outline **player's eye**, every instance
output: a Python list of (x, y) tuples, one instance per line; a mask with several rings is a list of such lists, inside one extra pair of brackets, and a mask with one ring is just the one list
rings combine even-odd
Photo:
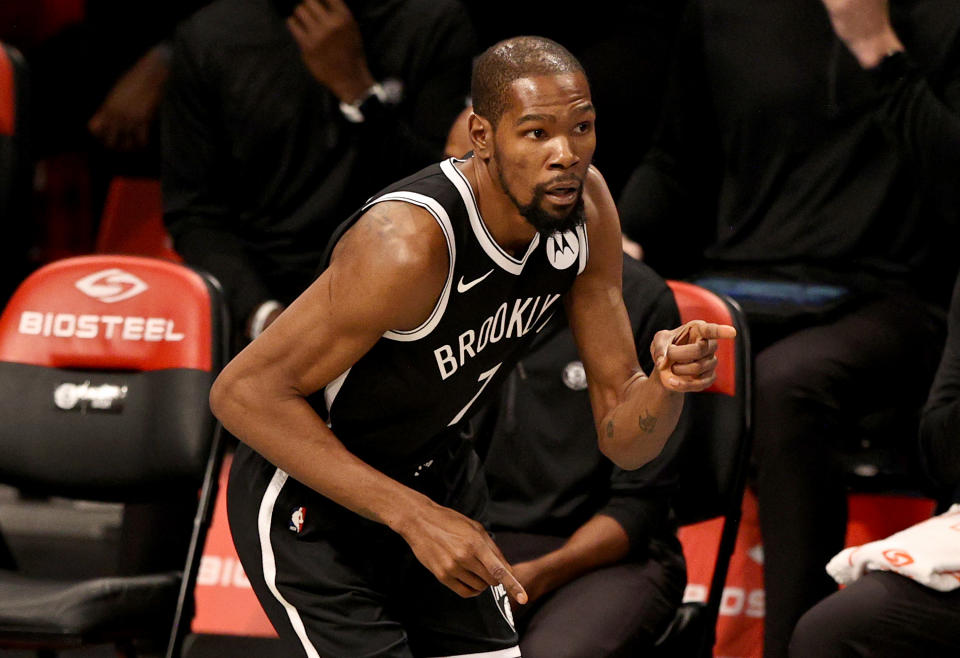
[(576, 127), (575, 132), (579, 134), (586, 134), (590, 132), (592, 128), (592, 123), (587, 121), (579, 123)]
[(546, 135), (546, 131), (541, 128), (532, 129), (527, 131), (526, 135), (538, 140), (544, 138)]

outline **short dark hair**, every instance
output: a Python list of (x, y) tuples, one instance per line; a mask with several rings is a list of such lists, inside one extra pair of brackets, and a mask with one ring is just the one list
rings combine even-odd
[(507, 90), (514, 81), (526, 77), (578, 72), (585, 73), (582, 65), (568, 50), (558, 43), (547, 38), (534, 36), (519, 36), (496, 43), (477, 57), (473, 65), (471, 89), (473, 110), (477, 115), (485, 117), (496, 127), (507, 106)]

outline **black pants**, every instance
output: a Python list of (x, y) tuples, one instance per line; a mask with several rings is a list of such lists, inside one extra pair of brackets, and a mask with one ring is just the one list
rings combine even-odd
[[(823, 568), (829, 559), (842, 548), (846, 523), (846, 491), (838, 468), (831, 455), (860, 417), (876, 411), (904, 405), (919, 409), (925, 398), (943, 346), (943, 322), (941, 316), (911, 296), (903, 295), (874, 301), (860, 306), (827, 323), (798, 331), (770, 344), (755, 356), (755, 443), (757, 451), (760, 523), (763, 536), (766, 603), (764, 656), (770, 658), (786, 656), (790, 634), (801, 615), (815, 603), (837, 589)], [(916, 434), (903, 436), (904, 450), (917, 450)]]
[(790, 657), (795, 658), (899, 658), (907, 656), (921, 656), (925, 658), (951, 658), (960, 655), (960, 589), (949, 592), (941, 592), (928, 588), (898, 574), (887, 572), (869, 572), (851, 585), (825, 599), (805, 614), (797, 625), (790, 644)]
[[(630, 658), (649, 654), (656, 639), (663, 633), (681, 602), (686, 580), (685, 566), (679, 545), (669, 546), (664, 542), (648, 555), (596, 570), (570, 582), (529, 605), (514, 607), (523, 658)], [(496, 532), (495, 540), (511, 564), (537, 558), (561, 546), (565, 538), (512, 532)]]

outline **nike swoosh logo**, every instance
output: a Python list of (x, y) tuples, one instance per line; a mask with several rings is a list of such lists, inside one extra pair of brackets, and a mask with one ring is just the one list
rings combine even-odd
[(457, 285), (457, 289), (458, 293), (464, 293), (480, 283), (491, 274), (495, 271), (492, 268), (490, 271), (476, 279), (473, 280), (468, 283), (464, 282), (463, 276), (461, 276), (459, 281)]

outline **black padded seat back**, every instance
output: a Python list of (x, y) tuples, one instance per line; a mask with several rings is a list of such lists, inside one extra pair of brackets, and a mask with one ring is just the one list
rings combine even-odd
[(141, 372), (74, 370), (7, 362), (0, 365), (0, 418), (17, 420), (0, 424), (0, 481), (28, 490), (42, 491), (47, 494), (95, 500), (157, 499), (170, 487), (199, 486), (204, 474), (215, 423), (206, 401), (214, 374), (197, 369), (171, 369)]
[(727, 513), (732, 496), (736, 496), (738, 469), (744, 448), (741, 437), (743, 430), (742, 413), (739, 408), (742, 402), (723, 394), (704, 392), (687, 396), (684, 405), (689, 409), (686, 420), (688, 428), (681, 449), (681, 469), (678, 489), (673, 499), (673, 508), (679, 523), (683, 525), (695, 523), (723, 516)]

